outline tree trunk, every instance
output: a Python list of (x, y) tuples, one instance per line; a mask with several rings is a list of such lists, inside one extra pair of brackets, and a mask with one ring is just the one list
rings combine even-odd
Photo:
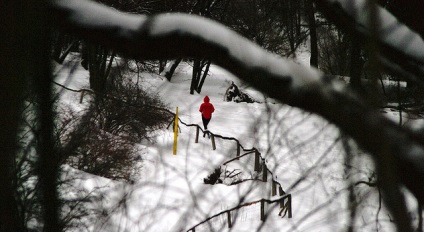
[(89, 62), (89, 46), (86, 41), (82, 41), (81, 52), (81, 64), (85, 70), (88, 70)]
[(54, 60), (60, 63), (59, 61), (62, 51), (64, 40), (64, 34), (62, 33), (57, 33), (56, 40), (54, 42), (53, 53), (52, 55)]
[(419, 232), (423, 232), (423, 219), (422, 212), (423, 210), (422, 205), (419, 201), (418, 204), (418, 216), (419, 214), (418, 222), (418, 226), (417, 231)]
[(357, 91), (362, 91), (361, 75), (362, 71), (362, 64), (360, 54), (361, 49), (359, 44), (356, 39), (352, 35), (351, 38), (351, 51), (350, 64), (351, 62), (350, 69), (350, 83), (353, 89)]
[(176, 69), (180, 63), (182, 59), (181, 58), (179, 59), (174, 60), (172, 65), (169, 71), (165, 73), (165, 77), (166, 77), (168, 81), (171, 81), (171, 79)]
[[(0, 68), (0, 96), (1, 100), (0, 105), (0, 125), (2, 125), (0, 129), (0, 184), (1, 188), (0, 193), (0, 230), (5, 231), (23, 231), (23, 227), (18, 217), (18, 210), (15, 198), (13, 181), (15, 172), (13, 163), (15, 158), (17, 145), (17, 137), (21, 106), (25, 80), (26, 77), (25, 72), (31, 65), (26, 66), (23, 57), (25, 57), (25, 47), (20, 44), (22, 38), (26, 38), (26, 28), (32, 28), (31, 22), (26, 14), (28, 10), (19, 11), (15, 10), (21, 7), (23, 1), (10, 1), (9, 4), (0, 3), (0, 17), (2, 24), (0, 27), (0, 37), (2, 42), (0, 44)], [(31, 33), (28, 38), (32, 38)], [(23, 44), (29, 44), (29, 42)]]
[(295, 8), (296, 8), (294, 12), (295, 12), (295, 19), (297, 19), (293, 22), (295, 22), (296, 36), (296, 40), (294, 41), (298, 41), (298, 38), (301, 37), (301, 25), (302, 19), (303, 13), (302, 15), (301, 1), (297, 0), (295, 2)]
[(209, 61), (206, 62), (206, 67), (204, 72), (203, 73), (202, 79), (200, 81), (196, 90), (199, 94), (200, 94), (202, 87), (207, 76), (211, 63), (210, 59)]
[(53, 162), (54, 158), (52, 138), (53, 121), (51, 112), (52, 108), (50, 58), (50, 40), (47, 22), (50, 22), (46, 7), (46, 1), (22, 0), (0, 2), (0, 17), (2, 24), (0, 28), (0, 55), (0, 96), (2, 100), (0, 104), (1, 109), (0, 114), (0, 151), (0, 231), (26, 231), (23, 219), (19, 219), (19, 210), (16, 192), (17, 188), (15, 180), (16, 175), (14, 163), (18, 146), (17, 141), (19, 124), (22, 118), (21, 111), (24, 95), (29, 89), (36, 94), (38, 103), (36, 115), (40, 129), (38, 134), (39, 142), (37, 146), (38, 158), (38, 178), (41, 189), (40, 196), (42, 200), (41, 205), (44, 231), (60, 231), (58, 220), (59, 216), (58, 212), (59, 208), (56, 185), (57, 170), (58, 166)]
[(297, 10), (295, 9), (294, 4), (292, 1), (288, 1), (289, 5), (289, 14), (287, 14), (288, 16), (288, 37), (290, 48), (290, 55), (291, 53), (294, 57), (296, 54), (295, 52), (296, 48), (296, 41), (295, 43), (296, 37), (296, 24), (297, 18), (296, 14)]
[(63, 63), (67, 56), (74, 47), (77, 46), (78, 42), (78, 40), (74, 40), (63, 53), (63, 54), (60, 55), (57, 60), (58, 63), (61, 64)]
[(88, 60), (89, 76), (90, 88), (96, 93), (96, 99), (100, 101), (105, 92), (106, 84), (107, 80), (115, 54), (116, 53), (112, 53), (108, 64), (108, 58), (109, 54), (109, 50), (97, 45), (88, 45)]
[(166, 66), (167, 62), (167, 60), (165, 59), (163, 60), (159, 60), (159, 67), (158, 74), (162, 73), (164, 70)]
[(194, 59), (193, 63), (193, 67), (192, 78), (190, 89), (190, 94), (192, 94), (193, 95), (198, 85), (200, 77), (201, 69), (201, 61), (198, 59)]
[(310, 66), (317, 67), (318, 67), (318, 42), (316, 28), (315, 17), (315, 13), (313, 3), (311, 0), (306, 0), (305, 4), (306, 4), (307, 13), (309, 26), (310, 30), (310, 43), (311, 49)]
[(110, 57), (108, 65), (105, 71), (105, 74), (104, 75), (107, 80), (107, 77), (109, 77), (111, 70), (113, 61), (116, 55), (115, 51), (114, 53), (113, 51)]

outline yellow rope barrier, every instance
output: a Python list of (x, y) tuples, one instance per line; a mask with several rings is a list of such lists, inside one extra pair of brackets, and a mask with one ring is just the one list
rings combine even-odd
[(177, 145), (178, 129), (178, 107), (176, 107), (176, 112), (174, 124), (174, 140), (173, 151), (173, 155), (176, 155), (177, 151)]

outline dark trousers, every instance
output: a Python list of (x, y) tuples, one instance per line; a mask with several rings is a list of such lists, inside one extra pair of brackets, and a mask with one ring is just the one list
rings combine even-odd
[(203, 116), (202, 114), (202, 119), (205, 131), (206, 129), (207, 131), (207, 126), (209, 123), (211, 119), (212, 118), (207, 119), (203, 117)]

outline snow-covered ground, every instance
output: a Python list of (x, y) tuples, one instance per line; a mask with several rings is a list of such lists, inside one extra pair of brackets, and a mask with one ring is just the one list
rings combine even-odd
[[(198, 231), (345, 231), (349, 223), (348, 188), (349, 180), (355, 181), (359, 180), (368, 181), (374, 167), (366, 155), (357, 155), (349, 172), (345, 169), (345, 157), (343, 147), (339, 140), (339, 131), (327, 122), (316, 116), (268, 99), (221, 68), (212, 66), (201, 93), (190, 95), (191, 65), (181, 64), (170, 83), (162, 76), (146, 73), (143, 86), (151, 91), (157, 91), (173, 112), (178, 106), (180, 119), (187, 124), (201, 124), (201, 118), (198, 109), (205, 95), (209, 96), (216, 109), (209, 125), (210, 132), (218, 135), (236, 138), (245, 149), (257, 148), (266, 160), (266, 164), (273, 174), (272, 178), (279, 183), (286, 192), (292, 195), (292, 218), (278, 216), (279, 210), (278, 204), (266, 205), (265, 210), (268, 216), (265, 222), (260, 221), (260, 203), (253, 204), (231, 213), (233, 227), (229, 229), (227, 223), (227, 213), (195, 228)], [(158, 131), (155, 144), (142, 143), (142, 168), (139, 178), (133, 184), (122, 183), (83, 173), (68, 167), (65, 168), (68, 177), (82, 177), (73, 183), (76, 189), (92, 190), (101, 187), (92, 194), (102, 195), (102, 200), (86, 205), (90, 207), (102, 207), (112, 215), (107, 218), (99, 218), (95, 215), (87, 215), (87, 222), (90, 231), (185, 231), (209, 217), (240, 204), (264, 199), (276, 199), (271, 194), (271, 184), (258, 181), (246, 181), (240, 184), (231, 186), (223, 184), (207, 185), (203, 181), (214, 169), (235, 156), (237, 150), (235, 141), (216, 139), (216, 150), (213, 150), (211, 140), (200, 136), (199, 142), (195, 143), (196, 128), (180, 125), (177, 155), (173, 155), (173, 129)], [(355, 223), (357, 231), (394, 231), (394, 226), (387, 211), (383, 208), (379, 211), (378, 198), (378, 191), (374, 188), (358, 185), (356, 194), (359, 204)], [(224, 101), (224, 93), (232, 81), (254, 96), (269, 103), (237, 103)], [(88, 87), (88, 72), (78, 67), (69, 79), (69, 70), (58, 71), (57, 81), (75, 89)], [(78, 110), (83, 106), (79, 102), (80, 94), (67, 91), (62, 91), (62, 103), (71, 105), (73, 109)], [(241, 160), (238, 165), (228, 167), (248, 170)], [(115, 207), (120, 202), (125, 202), (124, 207)], [(353, 153), (361, 153), (353, 145)], [(304, 57), (299, 62), (306, 62)], [(251, 169), (251, 176), (255, 174)]]

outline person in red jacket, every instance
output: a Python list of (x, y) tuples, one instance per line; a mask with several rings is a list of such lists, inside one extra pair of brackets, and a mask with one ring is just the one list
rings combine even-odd
[(208, 96), (206, 96), (204, 97), (204, 101), (200, 106), (199, 112), (200, 111), (202, 115), (202, 119), (205, 131), (206, 130), (208, 130), (207, 127), (211, 119), (212, 115), (212, 114), (214, 111), (215, 110), (213, 104), (210, 103), (210, 100)]

